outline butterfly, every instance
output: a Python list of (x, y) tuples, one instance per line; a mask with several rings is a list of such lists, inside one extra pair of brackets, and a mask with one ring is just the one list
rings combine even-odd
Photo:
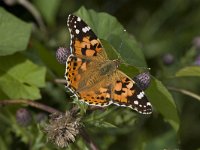
[(152, 106), (145, 95), (144, 91), (141, 90), (134, 80), (129, 77), (124, 73), (118, 69), (120, 62), (117, 60), (109, 60), (105, 50), (101, 42), (96, 35), (92, 30), (80, 17), (70, 14), (68, 17), (67, 24), (70, 34), (71, 39), (70, 46), (70, 54), (66, 62), (66, 67), (65, 76), (67, 83), (67, 87), (79, 100), (91, 105), (103, 107), (113, 104), (120, 106), (129, 107), (142, 114), (148, 114), (152, 113)]

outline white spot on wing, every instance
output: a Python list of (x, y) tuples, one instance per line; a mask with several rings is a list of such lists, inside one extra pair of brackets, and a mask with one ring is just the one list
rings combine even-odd
[(75, 30), (76, 34), (79, 34), (80, 31), (77, 29)]
[(77, 17), (77, 21), (79, 21), (80, 23), (81, 19), (80, 17), (79, 17)]
[(142, 99), (144, 96), (144, 92), (142, 92), (144, 91), (140, 92), (137, 96), (138, 99)]
[(147, 102), (147, 106), (151, 106), (151, 103), (149, 102)]
[(82, 31), (85, 33), (90, 30), (90, 27), (85, 26), (87, 27), (82, 28)]
[(135, 105), (138, 105), (138, 101), (136, 99), (134, 102)]

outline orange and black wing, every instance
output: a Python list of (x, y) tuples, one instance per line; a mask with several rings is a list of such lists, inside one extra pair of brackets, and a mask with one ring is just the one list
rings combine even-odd
[(87, 69), (88, 64), (89, 62), (84, 59), (76, 57), (77, 56), (71, 55), (70, 55), (67, 60), (66, 65), (65, 77), (67, 82), (67, 87), (73, 92), (74, 92), (78, 89), (80, 82), (83, 77), (84, 76), (82, 76)]
[(145, 95), (144, 91), (142, 91), (136, 83), (137, 82), (135, 82), (122, 72), (118, 70), (117, 71), (117, 76), (116, 81), (115, 81), (113, 90), (112, 99), (113, 103), (119, 106), (129, 107), (133, 109), (142, 114), (148, 114), (152, 113), (152, 108), (151, 103), (150, 103)]
[(68, 20), (67, 23), (71, 38), (70, 49), (71, 47), (71, 53), (80, 57), (81, 56), (85, 56), (89, 57), (93, 56), (97, 56), (98, 53), (105, 53), (101, 51), (104, 51), (103, 47), (100, 41), (92, 30), (81, 18), (71, 14), (68, 16)]

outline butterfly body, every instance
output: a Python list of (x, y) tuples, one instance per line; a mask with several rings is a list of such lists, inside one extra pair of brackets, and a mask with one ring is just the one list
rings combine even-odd
[(152, 108), (150, 103), (147, 99), (142, 90), (138, 87), (134, 81), (125, 74), (118, 69), (119, 63), (121, 63), (117, 60), (109, 60), (103, 47), (100, 41), (88, 25), (82, 20), (78, 17), (73, 15), (69, 15), (68, 20), (68, 25), (71, 37), (71, 54), (68, 58), (66, 64), (66, 68), (65, 77), (67, 81), (67, 88), (71, 91), (77, 96), (79, 100), (85, 102), (90, 105), (105, 107), (111, 104), (115, 104), (119, 106), (124, 106), (129, 107), (139, 112), (139, 113), (148, 114), (152, 112)]

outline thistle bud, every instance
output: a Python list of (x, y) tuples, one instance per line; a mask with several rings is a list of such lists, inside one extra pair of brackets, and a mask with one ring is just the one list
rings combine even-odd
[(57, 49), (56, 53), (56, 57), (57, 61), (61, 64), (65, 64), (67, 59), (70, 54), (70, 49), (62, 47), (61, 47)]
[(174, 61), (174, 56), (172, 54), (168, 53), (164, 55), (162, 61), (163, 59), (163, 63), (166, 65), (171, 65)]
[(200, 55), (198, 55), (194, 62), (194, 65), (200, 66)]
[(48, 123), (45, 128), (46, 129), (44, 129), (47, 134), (48, 139), (54, 143), (59, 147), (63, 148), (68, 146), (70, 143), (75, 141), (75, 137), (79, 134), (80, 122), (80, 118), (78, 117), (73, 116), (72, 113), (68, 112), (64, 113), (66, 114), (57, 114), (57, 113), (50, 115), (49, 125)]
[(200, 37), (198, 36), (193, 39), (193, 44), (195, 48), (198, 52), (199, 54), (200, 52)]
[(150, 80), (151, 80), (149, 72), (145, 72), (140, 74), (136, 76), (135, 76), (133, 80), (134, 80), (141, 90), (143, 90), (147, 89), (150, 84)]
[(16, 120), (19, 125), (23, 126), (27, 126), (31, 123), (32, 119), (31, 113), (26, 109), (25, 108), (21, 108), (17, 110), (16, 115)]

